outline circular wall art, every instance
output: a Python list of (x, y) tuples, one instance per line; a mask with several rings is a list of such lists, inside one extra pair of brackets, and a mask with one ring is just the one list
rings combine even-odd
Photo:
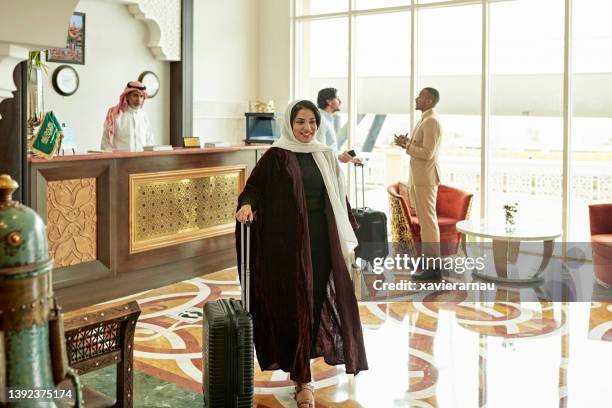
[(159, 90), (160, 86), (160, 81), (158, 77), (154, 72), (150, 71), (145, 71), (141, 73), (138, 79), (141, 82), (146, 86), (146, 90), (149, 98), (152, 98), (156, 96)]
[(78, 90), (79, 84), (79, 77), (77, 71), (72, 67), (68, 65), (61, 65), (55, 69), (52, 79), (52, 83), (55, 91), (64, 96), (69, 96), (73, 94)]

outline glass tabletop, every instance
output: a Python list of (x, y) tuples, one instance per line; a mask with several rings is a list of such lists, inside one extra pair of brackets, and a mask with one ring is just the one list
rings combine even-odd
[(553, 240), (561, 236), (561, 228), (544, 225), (540, 225), (534, 222), (533, 224), (518, 224), (513, 231), (507, 231), (503, 222), (497, 221), (490, 221), (486, 219), (478, 220), (464, 220), (457, 223), (456, 226), (457, 230), (462, 233), (486, 238), (499, 239), (507, 241), (544, 241)]

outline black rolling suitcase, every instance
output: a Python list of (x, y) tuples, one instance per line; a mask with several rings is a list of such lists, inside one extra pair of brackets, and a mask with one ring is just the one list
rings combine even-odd
[[(365, 206), (365, 191), (364, 168), (364, 164), (355, 164), (354, 168), (355, 182), (355, 206), (352, 210), (353, 215), (361, 227), (355, 232), (359, 244), (355, 251), (355, 255), (367, 262), (371, 262), (376, 258), (380, 257), (384, 258), (388, 255), (387, 218), (385, 213)], [(359, 207), (358, 203), (357, 180), (357, 167), (361, 167), (362, 201), (363, 207)]]
[(253, 407), (254, 381), (253, 325), (249, 310), (249, 266), (250, 226), (246, 225), (246, 246), (245, 242), (245, 224), (241, 225), (241, 276), (242, 302), (234, 299), (222, 299), (206, 303), (204, 307), (203, 324), (203, 382), (204, 406), (208, 408), (240, 408)]

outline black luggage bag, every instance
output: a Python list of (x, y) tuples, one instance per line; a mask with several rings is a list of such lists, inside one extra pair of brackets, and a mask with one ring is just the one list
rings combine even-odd
[[(355, 206), (352, 210), (353, 215), (360, 226), (355, 233), (359, 244), (355, 251), (356, 256), (368, 262), (372, 262), (377, 257), (385, 258), (388, 254), (387, 218), (385, 213), (365, 206), (365, 191), (364, 168), (364, 164), (355, 164), (355, 168), (354, 172), (355, 178)], [(361, 167), (362, 201), (363, 208), (358, 206), (357, 179), (357, 167)]]
[(204, 307), (203, 322), (203, 382), (204, 404), (205, 408), (240, 408), (253, 407), (254, 379), (253, 325), (249, 310), (249, 266), (250, 226), (246, 225), (246, 246), (245, 242), (245, 224), (241, 225), (241, 276), (242, 302), (234, 299), (222, 299), (206, 303)]

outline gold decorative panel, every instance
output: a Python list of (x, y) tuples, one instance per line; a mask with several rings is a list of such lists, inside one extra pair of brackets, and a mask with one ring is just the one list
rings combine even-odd
[(232, 166), (228, 167), (204, 168), (163, 172), (130, 174), (130, 253), (139, 252), (223, 234), (233, 231), (235, 223), (235, 213), (238, 197), (245, 183), (246, 166)]
[(90, 261), (97, 260), (97, 231), (96, 178), (85, 178), (83, 179), (76, 179), (53, 181), (47, 182), (47, 221), (49, 248), (50, 255), (54, 258), (54, 267), (64, 267)]

